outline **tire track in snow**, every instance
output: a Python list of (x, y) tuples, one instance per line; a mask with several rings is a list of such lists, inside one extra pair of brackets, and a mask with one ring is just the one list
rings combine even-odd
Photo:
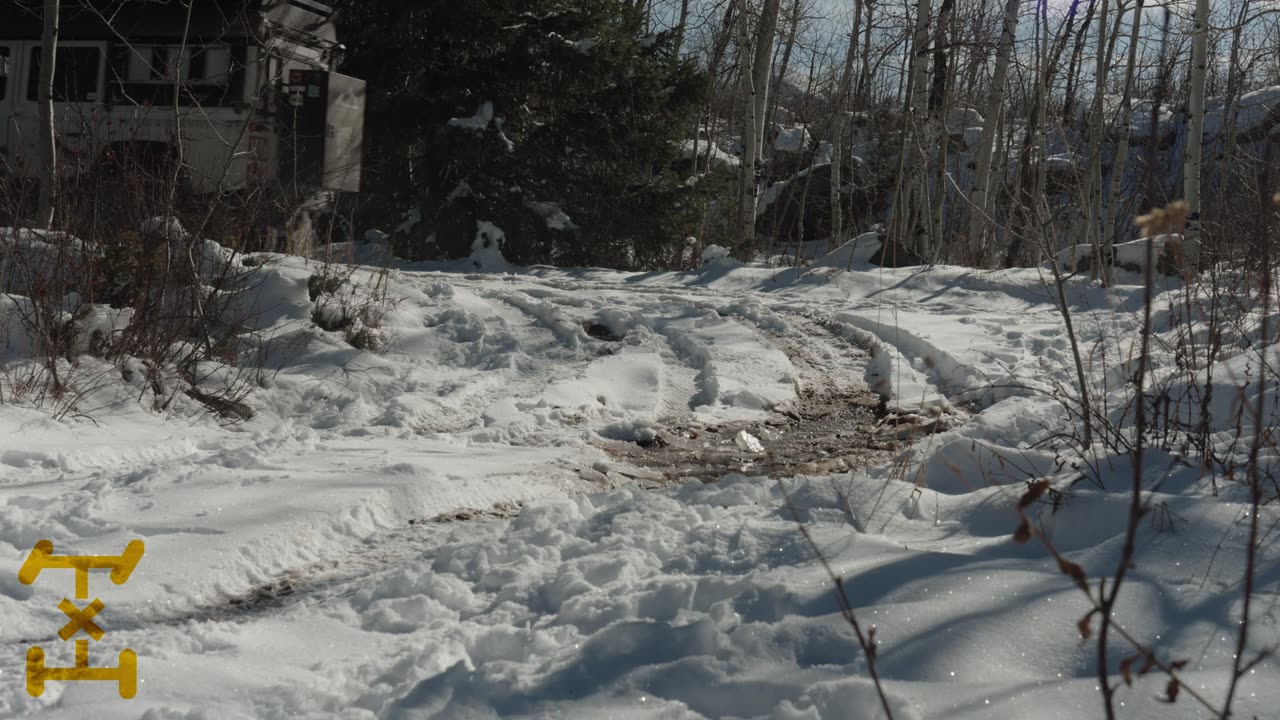
[[(571, 332), (566, 321), (557, 323), (553, 307), (538, 311), (532, 299), (519, 299), (511, 292), (493, 290), (454, 280), (453, 304), (435, 318), (440, 327), (450, 322), (462, 325), (462, 334), (453, 336), (454, 341), (475, 346), (474, 357), (464, 360), (470, 370), (451, 380), (450, 387), (441, 389), (437, 397), (449, 397), (450, 403), (438, 402), (445, 413), (444, 417), (418, 427), (419, 432), (438, 433), (456, 433), (483, 428), (486, 412), (496, 404), (504, 401), (527, 402), (537, 398), (548, 385), (575, 377), (593, 359), (582, 340), (586, 334)], [(498, 351), (486, 343), (493, 339)], [(492, 367), (496, 360), (504, 366)]]
[[(580, 347), (597, 342), (585, 333), (585, 325), (599, 324), (635, 343), (634, 347), (655, 352), (661, 360), (659, 401), (655, 410), (655, 420), (672, 421), (689, 416), (698, 405), (713, 403), (720, 395), (711, 364), (711, 355), (705, 344), (674, 326), (700, 308), (685, 297), (660, 288), (645, 293), (617, 292), (630, 289), (616, 284), (587, 281), (566, 283), (538, 278), (526, 278), (534, 282), (512, 291), (502, 291), (493, 295), (525, 313), (554, 333), (567, 346)], [(568, 292), (600, 292), (608, 293), (600, 300), (583, 295), (569, 295)], [(637, 293), (642, 300), (637, 304)]]

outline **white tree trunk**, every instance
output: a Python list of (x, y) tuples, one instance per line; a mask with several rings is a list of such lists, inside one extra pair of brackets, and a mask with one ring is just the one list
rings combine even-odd
[(1187, 205), (1187, 223), (1184, 246), (1188, 260), (1194, 265), (1198, 262), (1200, 245), (1201, 167), (1203, 140), (1208, 25), (1210, 5), (1208, 0), (1197, 0), (1192, 43), (1192, 62), (1189, 107), (1190, 118), (1183, 170), (1184, 198)]
[(744, 148), (739, 203), (739, 243), (746, 247), (754, 247), (759, 172), (766, 125), (765, 111), (767, 106), (773, 46), (780, 0), (765, 0), (755, 38), (754, 60), (748, 52), (751, 42), (751, 37), (746, 0), (740, 0), (739, 10), (740, 36), (740, 70), (745, 91)]
[(750, 51), (750, 31), (747, 0), (738, 0), (738, 14), (739, 46), (738, 50), (739, 70), (739, 79), (743, 89), (744, 111), (742, 136), (743, 148), (740, 167), (738, 213), (738, 242), (740, 247), (749, 246), (755, 242), (756, 187), (755, 173), (759, 150), (755, 130), (757, 122), (755, 111), (755, 90)]
[[(763, 148), (767, 129), (774, 120), (765, 114), (769, 101), (770, 82), (773, 66), (772, 60), (780, 5), (780, 0), (764, 0), (755, 40), (755, 56), (752, 70), (754, 77), (753, 85), (756, 90), (755, 97), (755, 130), (757, 138), (757, 147)], [(757, 155), (757, 161), (763, 158)]]
[(860, 73), (857, 93), (861, 106), (865, 108), (870, 105), (872, 75), (871, 52), (871, 45), (875, 0), (865, 0), (866, 10), (866, 21), (864, 25), (863, 36), (862, 69)]
[(1109, 6), (1108, 0), (1102, 0), (1098, 19), (1097, 36), (1098, 43), (1095, 70), (1095, 91), (1089, 125), (1089, 163), (1083, 196), (1083, 241), (1089, 245), (1093, 260), (1091, 264), (1091, 277), (1096, 279), (1099, 266), (1103, 263), (1100, 243), (1101, 184), (1101, 154), (1104, 138), (1104, 120), (1105, 110), (1104, 101), (1107, 70), (1107, 25)]
[(900, 226), (898, 236), (903, 245), (911, 248), (923, 258), (929, 253), (929, 240), (924, 205), (927, 201), (927, 172), (928, 152), (921, 144), (928, 119), (928, 98), (929, 32), (932, 9), (930, 0), (917, 0), (917, 14), (911, 49), (910, 78), (910, 105), (905, 118), (907, 126), (904, 132), (903, 159), (904, 167), (895, 206), (901, 205), (902, 211), (897, 213)]
[(843, 227), (843, 204), (841, 198), (842, 172), (845, 152), (843, 142), (846, 129), (846, 119), (853, 76), (854, 62), (859, 41), (862, 10), (862, 0), (855, 0), (853, 25), (838, 91), (831, 140), (832, 147), (831, 162), (830, 203), (832, 218), (832, 243), (837, 244), (842, 241)]
[(803, 0), (793, 0), (792, 12), (789, 21), (789, 27), (787, 37), (784, 43), (780, 62), (776, 63), (778, 69), (776, 74), (770, 73), (771, 80), (766, 113), (766, 125), (776, 122), (780, 94), (776, 90), (783, 82), (787, 74), (796, 44), (804, 9)]
[(1101, 242), (1103, 260), (1104, 284), (1109, 287), (1113, 281), (1113, 266), (1111, 260), (1115, 229), (1120, 208), (1118, 202), (1129, 150), (1129, 131), (1133, 114), (1132, 94), (1144, 0), (1137, 0), (1129, 43), (1124, 88), (1122, 102), (1122, 116), (1120, 126), (1123, 130), (1115, 152), (1111, 180), (1105, 207), (1105, 217)]
[(979, 143), (974, 180), (970, 195), (970, 228), (969, 232), (970, 252), (975, 262), (982, 264), (987, 245), (986, 237), (987, 233), (988, 197), (997, 124), (996, 118), (1002, 114), (1012, 48), (1018, 22), (1019, 0), (1007, 0), (1004, 10), (1002, 32), (998, 46), (992, 82), (984, 114), (984, 123)]
[(44, 0), (43, 31), (41, 53), (41, 67), (38, 90), (38, 109), (39, 125), (38, 142), (41, 165), (41, 174), (36, 225), (44, 229), (50, 229), (53, 224), (55, 208), (58, 193), (57, 184), (55, 123), (52, 92), (59, 30), (59, 0)]

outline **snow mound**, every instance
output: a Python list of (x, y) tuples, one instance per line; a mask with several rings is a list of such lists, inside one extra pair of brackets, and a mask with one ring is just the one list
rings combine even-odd
[(505, 233), (495, 225), (486, 221), (478, 221), (476, 235), (472, 245), (471, 253), (466, 261), (467, 266), (479, 272), (508, 272), (515, 268), (506, 259), (502, 253), (502, 246), (505, 241)]
[(731, 253), (728, 249), (718, 245), (713, 244), (707, 246), (703, 251), (701, 255), (702, 263), (706, 265), (729, 259)]

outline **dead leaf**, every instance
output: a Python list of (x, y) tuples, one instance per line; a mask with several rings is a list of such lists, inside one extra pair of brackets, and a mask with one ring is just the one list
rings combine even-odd
[(1014, 534), (1012, 539), (1016, 543), (1021, 544), (1025, 544), (1032, 538), (1032, 531), (1029, 519), (1023, 516), (1020, 524)]
[(1019, 501), (1018, 509), (1023, 510), (1041, 497), (1050, 488), (1050, 483), (1048, 479), (1043, 479), (1030, 484), (1026, 492)]

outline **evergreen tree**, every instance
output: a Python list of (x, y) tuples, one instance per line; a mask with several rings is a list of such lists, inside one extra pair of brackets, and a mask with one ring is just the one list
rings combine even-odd
[(513, 261), (644, 267), (664, 266), (692, 229), (701, 207), (700, 189), (671, 171), (707, 84), (694, 64), (679, 59), (676, 33), (646, 34), (641, 10), (622, 0), (488, 0), (479, 4), (435, 0), (347, 1), (341, 4), (344, 41), (352, 48), (344, 70), (370, 82), (366, 143), (368, 195), (380, 199), (374, 210), (383, 225), (389, 212), (415, 211), (421, 215), (408, 250), (414, 256), (469, 254), (479, 222), (492, 222), (506, 232), (505, 254)]

